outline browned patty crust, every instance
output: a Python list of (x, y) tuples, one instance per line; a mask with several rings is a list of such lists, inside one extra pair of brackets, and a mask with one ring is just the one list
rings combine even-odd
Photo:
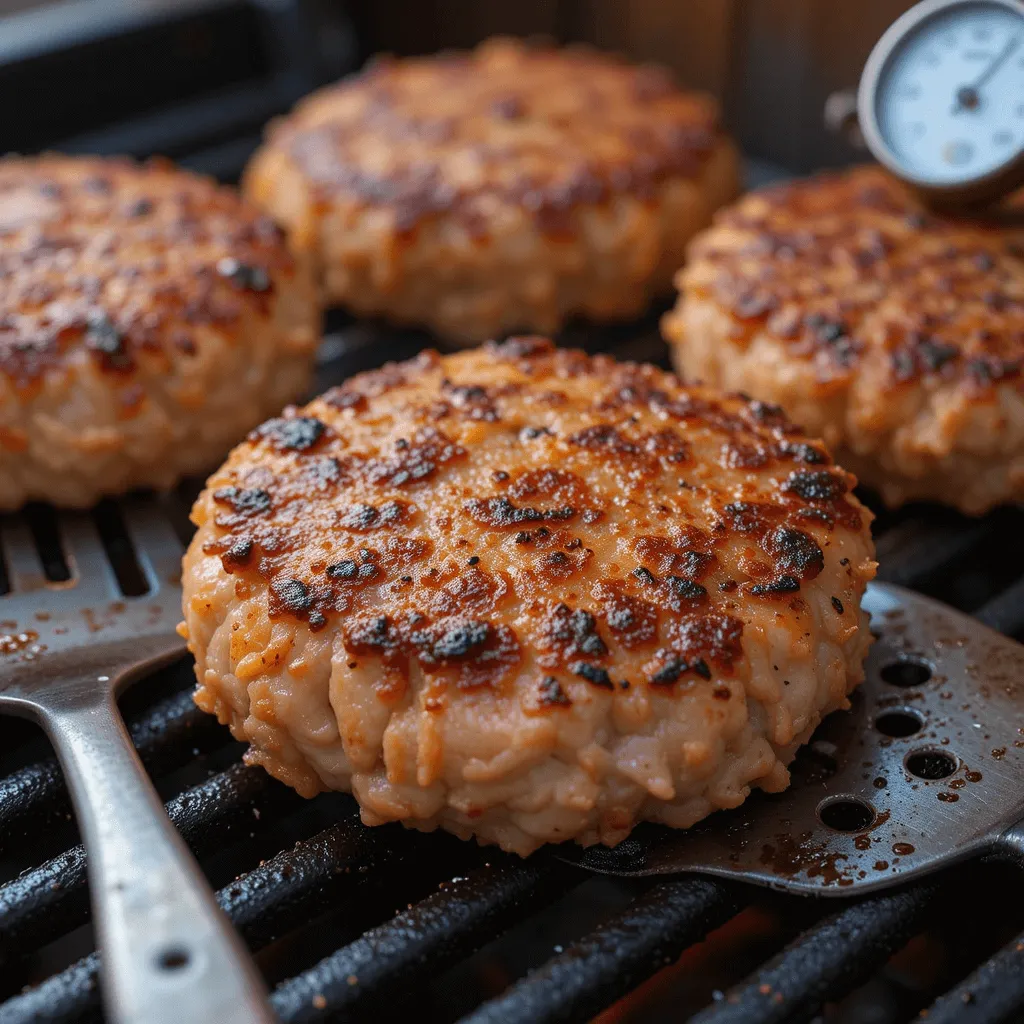
[(291, 115), (276, 125), (246, 174), (246, 192), (285, 226), (296, 249), (316, 256), (327, 297), (362, 313), (421, 323), (461, 340), (478, 340), (517, 328), (555, 330), (566, 316), (579, 312), (597, 318), (632, 315), (670, 284), (686, 242), (736, 190), (736, 155), (719, 130), (717, 106), (710, 97), (679, 91), (661, 70), (639, 67), (584, 49), (544, 50), (508, 40), (492, 40), (471, 53), (384, 61), (304, 100)]
[(0, 159), (0, 509), (36, 498), (80, 506), (136, 485), (167, 486), (184, 472), (206, 470), (249, 428), (300, 394), (306, 383), (319, 330), (319, 307), (308, 272), (296, 266), (275, 224), (228, 189), (163, 163), (140, 166), (128, 161), (46, 156)]
[(772, 790), (787, 783), (785, 764), (825, 712), (842, 705), (860, 676), (869, 638), (859, 599), (874, 569), (868, 514), (850, 492), (855, 481), (770, 405), (680, 383), (659, 369), (555, 348), (541, 338), (521, 338), (444, 359), (433, 352), (365, 374), (256, 430), (212, 479), (193, 510), (199, 530), (184, 564), (186, 632), (197, 659), (198, 701), (252, 745), (248, 757), (310, 796), (322, 788), (353, 789), (370, 823), (396, 819), (477, 836), (524, 853), (547, 839), (617, 842), (643, 817), (687, 826), (716, 807), (735, 806), (755, 784)]
[(841, 459), (893, 504), (916, 498), (937, 498), (972, 512), (1024, 496), (1024, 225), (1007, 218), (1000, 222), (931, 213), (903, 186), (879, 169), (862, 167), (842, 174), (822, 176), (750, 194), (717, 216), (714, 227), (693, 241), (690, 263), (679, 275), (680, 302), (663, 323), (680, 372), (779, 403), (810, 432), (824, 437)]

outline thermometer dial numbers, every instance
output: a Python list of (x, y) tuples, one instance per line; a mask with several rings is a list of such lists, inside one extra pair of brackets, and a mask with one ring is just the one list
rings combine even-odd
[(863, 72), (857, 106), (864, 137), (876, 158), (903, 179), (940, 201), (964, 204), (994, 199), (1024, 182), (1024, 0), (926, 0), (898, 19), (877, 44)]

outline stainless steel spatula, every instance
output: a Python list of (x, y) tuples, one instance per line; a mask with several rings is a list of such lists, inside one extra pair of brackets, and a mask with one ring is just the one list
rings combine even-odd
[(0, 541), (10, 592), (0, 597), (0, 711), (36, 718), (50, 735), (66, 776), (87, 853), (89, 881), (103, 965), (103, 990), (108, 1019), (125, 1024), (183, 1024), (188, 1021), (239, 1024), (273, 1021), (260, 977), (244, 947), (218, 906), (197, 864), (170, 822), (135, 752), (115, 704), (116, 692), (144, 673), (184, 653), (184, 644), (174, 630), (181, 613), (180, 570), (182, 547), (165, 516), (152, 504), (137, 502), (121, 506), (140, 586), (125, 588), (91, 515), (65, 515), (57, 521), (58, 558), (64, 557), (66, 581), (48, 580), (30, 513), (0, 518)]
[(866, 681), (853, 697), (853, 708), (828, 717), (793, 766), (793, 785), (781, 795), (756, 794), (737, 810), (716, 814), (686, 832), (645, 824), (614, 849), (592, 847), (578, 853), (559, 847), (559, 855), (597, 872), (626, 876), (699, 872), (731, 877), (793, 892), (829, 896), (857, 895), (917, 878), (961, 860), (992, 852), (1024, 858), (1024, 646), (937, 602), (898, 587), (877, 584), (870, 587), (865, 601), (877, 639), (868, 660)]

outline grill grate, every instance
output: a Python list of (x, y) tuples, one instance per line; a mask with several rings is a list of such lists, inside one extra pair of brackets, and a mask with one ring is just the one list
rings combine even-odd
[[(285, 1022), (396, 1017), (403, 1006), (431, 1019), (545, 1022), (588, 1020), (684, 954), (683, 967), (701, 939), (739, 929), (753, 912), (779, 920), (763, 956), (725, 972), (725, 992), (701, 989), (693, 1006), (702, 1024), (805, 1021), (862, 986), (879, 984), (889, 958), (935, 939), (936, 910), (963, 904), (963, 879), (1011, 886), (1017, 877), (968, 866), (938, 880), (837, 908), (706, 878), (654, 881), (596, 881), (542, 854), (524, 862), (437, 834), (425, 836), (393, 826), (364, 829), (351, 798), (329, 793), (307, 803), (260, 771), (240, 764), (240, 747), (190, 702), (191, 669), (181, 664), (136, 687), (126, 698), (131, 735), (168, 802), (167, 810), (219, 889), (218, 899), (256, 954), (272, 986), (274, 1007)], [(0, 983), (0, 1024), (100, 1020), (97, 956), (91, 950), (83, 851), (77, 846), (60, 769), (27, 727), (3, 725), (0, 761), (0, 880)], [(1024, 512), (1008, 509), (974, 522), (943, 510), (919, 507), (881, 515), (876, 523), (883, 578), (931, 593), (1012, 634), (1024, 631), (1024, 552), (1016, 554)], [(1008, 897), (995, 909), (989, 930), (951, 944), (961, 958), (904, 1000), (874, 1001), (871, 1017), (855, 1017), (855, 999), (836, 1020), (904, 1021), (936, 997), (929, 1022), (1001, 1022), (1024, 1016), (1024, 934), (1024, 900)], [(325, 345), (319, 385), (324, 388), (387, 357), (405, 359), (426, 344), (420, 334), (339, 322)], [(654, 314), (642, 323), (598, 333), (567, 332), (566, 342), (631, 358), (665, 361)], [(596, 926), (588, 919), (562, 948), (549, 942), (552, 920), (572, 931), (572, 899), (591, 905), (600, 888), (597, 904), (607, 910)]]

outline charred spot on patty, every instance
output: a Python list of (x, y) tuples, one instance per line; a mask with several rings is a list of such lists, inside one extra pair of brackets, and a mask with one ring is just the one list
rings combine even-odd
[[(213, 498), (216, 503), (228, 506), (237, 517), (247, 518), (268, 513), (272, 506), (272, 501), (268, 492), (260, 488), (240, 488), (233, 486), (217, 489), (213, 494)], [(217, 525), (231, 525), (231, 523), (223, 523), (218, 515)]]
[(338, 512), (338, 524), (346, 529), (358, 532), (365, 532), (380, 528), (402, 524), (410, 519), (411, 509), (407, 503), (396, 501), (387, 501), (378, 506), (366, 503), (358, 503)]
[(505, 496), (487, 499), (471, 499), (465, 503), (464, 509), (473, 520), (483, 525), (500, 528), (544, 521), (566, 521), (577, 515), (577, 509), (570, 506), (563, 506), (559, 508), (539, 509), (527, 506), (521, 507), (516, 505)]
[(325, 435), (327, 428), (323, 422), (311, 416), (292, 416), (271, 419), (254, 430), (249, 436), (250, 441), (268, 440), (279, 452), (304, 452), (313, 448)]
[(653, 643), (657, 636), (658, 610), (654, 604), (625, 592), (621, 584), (614, 580), (600, 581), (594, 588), (594, 596), (600, 603), (601, 611), (608, 628), (616, 640), (629, 650)]
[(809, 471), (800, 470), (793, 472), (783, 485), (783, 490), (796, 495), (803, 500), (814, 502), (833, 502), (843, 497), (849, 488), (844, 479), (827, 470)]
[(242, 537), (233, 541), (227, 549), (221, 556), (221, 562), (226, 572), (231, 573), (237, 570), (245, 568), (251, 561), (255, 545), (250, 537)]
[(351, 653), (369, 653), (380, 654), (398, 647), (400, 640), (399, 630), (387, 615), (371, 615), (352, 621), (347, 627), (343, 635), (345, 646)]
[(710, 550), (711, 540), (708, 535), (697, 529), (691, 528), (679, 531), (673, 538), (661, 536), (640, 536), (634, 541), (633, 549), (639, 561), (645, 565), (653, 566), (658, 575), (673, 574), (697, 581), (703, 579), (711, 570), (716, 560)]
[(608, 648), (597, 628), (597, 621), (593, 614), (585, 609), (572, 609), (562, 601), (549, 606), (540, 624), (539, 645), (542, 649), (556, 652), (561, 659), (577, 658), (581, 655), (601, 657), (608, 653)]
[(288, 577), (277, 577), (270, 582), (270, 594), (269, 613), (271, 617), (279, 616), (287, 612), (296, 615), (308, 612), (312, 604), (312, 598), (308, 587), (300, 580)]
[(128, 371), (134, 367), (134, 362), (128, 349), (125, 335), (105, 312), (99, 312), (89, 317), (85, 334), (86, 347), (98, 356), (102, 366), (106, 369), (118, 371)]
[(765, 503), (740, 501), (728, 503), (723, 508), (724, 528), (744, 534), (760, 534), (781, 518), (783, 514), (782, 510), (776, 506)]
[(331, 389), (322, 396), (322, 400), (329, 406), (340, 411), (351, 410), (355, 412), (361, 412), (367, 408), (368, 402), (365, 395), (346, 386), (342, 386)]
[(689, 665), (701, 659), (725, 671), (731, 670), (733, 664), (742, 657), (742, 646), (743, 622), (730, 615), (717, 612), (708, 612), (701, 614), (690, 614), (669, 622), (667, 628), (672, 650)]
[(399, 487), (418, 483), (431, 479), (439, 468), (466, 456), (466, 450), (437, 428), (431, 427), (418, 429), (411, 440), (400, 439), (395, 442), (393, 455), (367, 460), (363, 468), (366, 479), (373, 485), (387, 485)]
[(537, 691), (537, 702), (540, 707), (569, 707), (573, 703), (565, 692), (557, 678), (549, 675), (542, 678), (538, 684)]
[(441, 389), (453, 406), (463, 412), (469, 419), (492, 423), (498, 421), (500, 417), (496, 402), (488, 389), (481, 385), (455, 385), (447, 377), (441, 381)]
[(773, 559), (778, 570), (795, 576), (800, 580), (811, 580), (818, 576), (824, 567), (824, 556), (820, 547), (814, 539), (802, 531), (788, 527), (780, 526), (766, 536), (763, 545), (766, 551)]
[(636, 456), (641, 454), (642, 450), (638, 444), (627, 439), (615, 426), (608, 424), (595, 424), (573, 434), (566, 439), (569, 444), (588, 450), (620, 456)]
[(614, 686), (606, 669), (583, 661), (576, 661), (568, 666), (570, 672), (600, 688), (614, 691)]
[(699, 657), (691, 662), (686, 660), (673, 650), (659, 650), (655, 656), (656, 662), (660, 662), (660, 667), (655, 668), (649, 675), (649, 680), (652, 685), (659, 686), (669, 686), (675, 683), (684, 673), (691, 672), (706, 680), (710, 680), (712, 675), (710, 668), (705, 660)]
[(492, 627), (486, 622), (464, 619), (451, 621), (441, 626), (414, 632), (410, 636), (411, 641), (418, 649), (420, 658), (426, 665), (469, 656), (473, 651), (483, 647), (492, 636)]
[(240, 289), (260, 293), (271, 291), (272, 283), (270, 276), (265, 268), (257, 265), (245, 263), (232, 257), (226, 257), (217, 262), (217, 273), (229, 280)]
[(691, 580), (677, 576), (668, 576), (665, 581), (668, 588), (673, 595), (689, 602), (699, 602), (707, 597), (707, 591), (705, 587)]
[(784, 574), (765, 582), (753, 584), (748, 591), (751, 595), (771, 597), (794, 593), (800, 590), (800, 581), (796, 576), (789, 574)]
[(790, 440), (777, 441), (777, 450), (780, 456), (790, 458), (795, 461), (813, 465), (827, 464), (831, 461), (827, 454), (821, 451), (810, 443)]

